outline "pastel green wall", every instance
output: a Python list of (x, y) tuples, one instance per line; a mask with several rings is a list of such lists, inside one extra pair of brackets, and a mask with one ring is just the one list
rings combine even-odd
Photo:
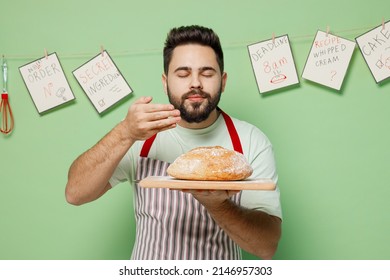
[[(382, 18), (390, 19), (390, 0), (357, 1), (352, 0), (304, 1), (214, 1), (208, 0), (186, 1), (141, 1), (113, 0), (104, 2), (72, 0), (62, 1), (1, 1), (0, 52), (8, 57), (10, 101), (15, 115), (16, 128), (10, 136), (0, 135), (0, 259), (129, 259), (134, 238), (134, 225), (131, 190), (127, 183), (120, 185), (98, 201), (79, 207), (67, 205), (64, 194), (68, 168), (73, 160), (97, 141), (125, 116), (128, 106), (141, 95), (152, 95), (156, 102), (167, 102), (161, 86), (162, 63), (161, 50), (166, 33), (173, 26), (194, 24), (210, 26), (219, 34), (225, 50), (226, 70), (229, 76), (227, 88), (222, 98), (221, 107), (233, 116), (249, 121), (260, 127), (273, 142), (279, 174), (284, 214), (283, 235), (275, 259), (388, 259), (390, 255), (389, 235), (390, 191), (390, 128), (390, 82), (376, 84), (359, 51), (355, 50), (342, 91), (338, 92), (300, 79), (300, 86), (261, 96), (257, 89), (246, 46), (272, 37), (272, 33), (289, 35), (298, 72), (300, 76), (316, 30), (325, 30), (328, 24), (333, 32), (351, 40), (381, 23)], [(101, 44), (106, 48), (134, 91), (134, 95), (100, 117), (70, 73), (99, 52)], [(18, 67), (43, 56), (43, 49), (57, 53), (76, 97), (76, 101), (41, 116), (37, 112), (19, 74)], [(246, 253), (245, 258), (254, 258)]]

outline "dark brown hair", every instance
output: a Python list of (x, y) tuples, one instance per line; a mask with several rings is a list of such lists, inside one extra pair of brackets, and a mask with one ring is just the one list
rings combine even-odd
[(224, 68), (223, 53), (219, 38), (218, 36), (212, 29), (196, 25), (189, 26), (184, 26), (176, 28), (171, 29), (167, 36), (164, 47), (163, 51), (164, 67), (164, 73), (167, 74), (170, 62), (171, 62), (173, 51), (177, 46), (188, 44), (198, 44), (204, 46), (209, 46), (215, 51), (216, 57), (221, 73), (223, 72)]

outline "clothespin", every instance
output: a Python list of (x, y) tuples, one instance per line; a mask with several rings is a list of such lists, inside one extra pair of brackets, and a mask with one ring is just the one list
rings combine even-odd
[(272, 43), (275, 44), (275, 33), (272, 33)]
[(382, 30), (385, 30), (385, 24), (384, 17), (382, 17)]
[(101, 56), (103, 57), (104, 55), (104, 48), (102, 44), (100, 47)]
[(46, 59), (48, 59), (48, 55), (47, 50), (48, 49), (44, 48), (44, 55)]
[(329, 24), (326, 29), (326, 36), (327, 38), (330, 31)]

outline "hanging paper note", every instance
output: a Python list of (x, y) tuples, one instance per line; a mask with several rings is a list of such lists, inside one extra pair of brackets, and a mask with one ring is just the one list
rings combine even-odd
[(101, 113), (112, 106), (131, 93), (132, 93), (132, 90), (112, 60), (107, 51), (103, 51), (86, 63), (73, 71), (73, 74), (97, 111)]
[(388, 21), (360, 36), (355, 39), (364, 58), (376, 82), (379, 83), (386, 79), (390, 77), (390, 21)]
[(302, 76), (303, 78), (335, 89), (340, 90), (354, 50), (356, 45), (354, 41), (347, 40), (323, 31), (318, 31), (313, 43), (304, 68)]
[(251, 60), (252, 66), (260, 93), (264, 93), (270, 91), (278, 89), (299, 83), (298, 77), (291, 49), (288, 37), (289, 36), (285, 35), (280, 37), (276, 37), (270, 40), (256, 43), (248, 46), (248, 49)]
[(53, 108), (70, 101), (75, 98), (69, 85), (56, 53), (52, 53), (37, 60), (20, 67), (19, 70), (35, 105), (38, 113), (42, 113)]

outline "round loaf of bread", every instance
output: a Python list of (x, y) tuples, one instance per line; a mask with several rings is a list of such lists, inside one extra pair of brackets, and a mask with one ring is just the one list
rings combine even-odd
[(193, 149), (188, 152), (181, 155), (168, 167), (167, 171), (168, 175), (178, 179), (193, 180), (222, 180), (220, 181), (229, 180), (242, 180), (247, 178), (252, 174), (253, 170), (245, 158), (242, 154), (232, 150), (226, 149), (220, 146), (215, 146), (211, 147), (200, 147)]

